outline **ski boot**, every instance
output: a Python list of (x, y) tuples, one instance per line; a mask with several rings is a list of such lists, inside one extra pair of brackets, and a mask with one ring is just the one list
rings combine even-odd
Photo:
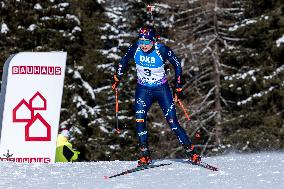
[(201, 162), (201, 158), (199, 154), (197, 154), (196, 149), (194, 146), (195, 145), (186, 145), (188, 146), (184, 146), (185, 152), (186, 157), (194, 164), (199, 164)]
[(140, 150), (141, 150), (140, 156), (138, 161), (138, 165), (137, 165), (138, 167), (143, 166), (144, 166), (148, 165), (152, 163), (152, 158), (151, 160), (150, 152), (147, 146), (140, 146)]

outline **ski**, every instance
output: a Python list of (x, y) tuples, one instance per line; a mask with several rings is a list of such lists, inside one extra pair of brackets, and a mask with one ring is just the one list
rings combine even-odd
[(132, 173), (148, 169), (159, 167), (173, 164), (171, 163), (163, 163), (161, 164), (152, 164), (144, 166), (134, 167), (136, 168), (129, 169), (120, 173), (110, 176), (104, 176), (105, 179), (108, 179), (124, 175), (131, 173)]
[(218, 168), (213, 166), (201, 161), (200, 163), (196, 163), (198, 164), (191, 162), (193, 161), (188, 160), (187, 162), (190, 164), (202, 167), (213, 171), (218, 171)]

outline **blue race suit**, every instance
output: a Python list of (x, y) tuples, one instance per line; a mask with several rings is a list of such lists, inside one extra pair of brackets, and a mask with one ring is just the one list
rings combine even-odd
[(148, 133), (146, 127), (146, 119), (147, 113), (151, 106), (153, 102), (158, 101), (159, 104), (170, 127), (175, 133), (179, 140), (181, 144), (186, 145), (191, 145), (191, 142), (186, 133), (179, 123), (176, 116), (176, 111), (171, 91), (168, 83), (164, 66), (167, 60), (174, 66), (175, 72), (175, 79), (176, 87), (179, 88), (181, 87), (180, 79), (182, 72), (181, 64), (171, 49), (163, 44), (157, 43), (154, 44), (152, 49), (146, 52), (142, 51), (137, 43), (136, 43), (129, 47), (128, 51), (125, 55), (121, 60), (118, 66), (117, 76), (120, 80), (126, 68), (128, 63), (131, 59), (135, 60), (138, 79), (138, 83), (136, 88), (135, 99), (136, 125), (136, 130), (140, 146), (148, 146)]

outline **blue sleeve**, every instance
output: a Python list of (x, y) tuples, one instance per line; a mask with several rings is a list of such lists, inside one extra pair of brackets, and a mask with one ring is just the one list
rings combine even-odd
[(175, 84), (176, 88), (181, 88), (182, 86), (181, 78), (182, 76), (182, 69), (180, 60), (177, 57), (171, 49), (165, 45), (161, 45), (159, 49), (162, 56), (164, 58), (170, 62), (174, 67), (175, 73)]
[(129, 47), (127, 53), (123, 56), (118, 65), (118, 67), (116, 73), (118, 79), (120, 80), (122, 78), (123, 74), (127, 68), (127, 66), (130, 60), (134, 58), (135, 53), (138, 47), (138, 45), (139, 44), (135, 43)]

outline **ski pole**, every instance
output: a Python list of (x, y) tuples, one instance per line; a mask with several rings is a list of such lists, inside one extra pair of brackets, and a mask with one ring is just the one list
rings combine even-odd
[(175, 101), (177, 101), (184, 112), (188, 120), (189, 121), (190, 121), (190, 117), (187, 112), (182, 103), (180, 99), (177, 98), (177, 95), (175, 98)]
[[(180, 106), (183, 110), (189, 122), (190, 120), (191, 122), (191, 119), (189, 115), (183, 105), (180, 99), (176, 98), (178, 97), (176, 95), (174, 99), (176, 103), (177, 102), (178, 102)], [(200, 131), (199, 129), (195, 134), (195, 138), (198, 139), (200, 139), (201, 138)]]
[(120, 133), (120, 131), (118, 123), (118, 113), (119, 109), (118, 102), (118, 90), (116, 87), (115, 91), (116, 95), (115, 93), (116, 102), (116, 106), (115, 110), (116, 114), (115, 113), (116, 121), (116, 132), (119, 133)]

